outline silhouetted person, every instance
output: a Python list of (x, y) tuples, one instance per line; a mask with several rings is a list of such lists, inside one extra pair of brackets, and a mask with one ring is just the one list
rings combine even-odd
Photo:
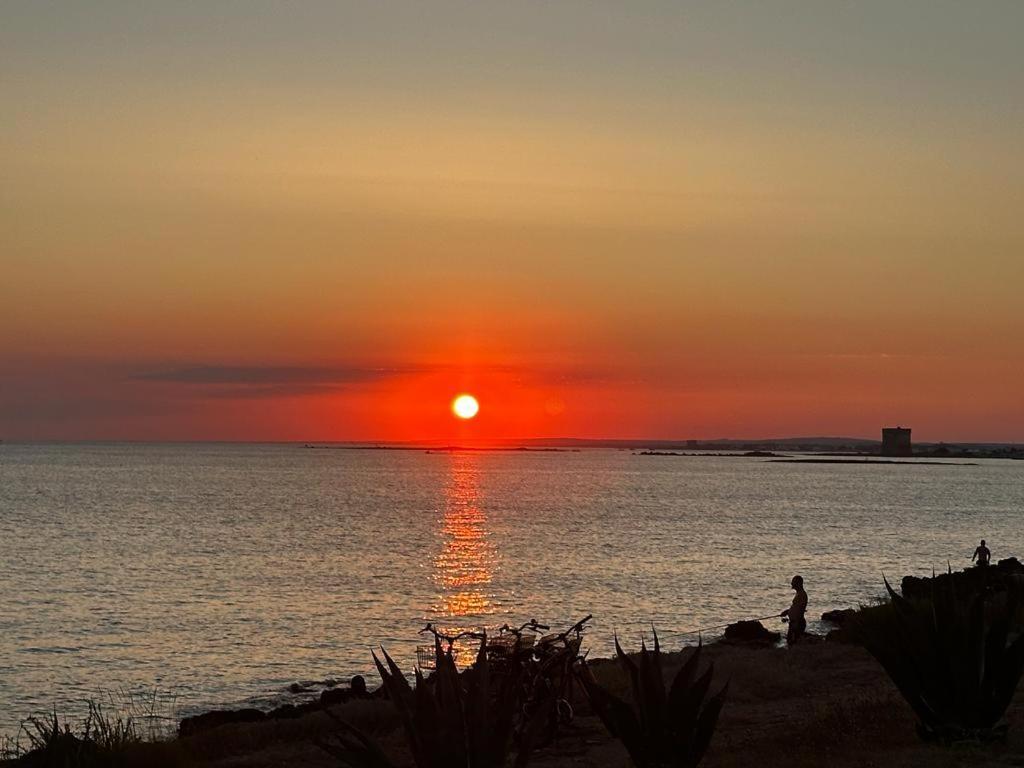
[(787, 644), (792, 645), (802, 637), (806, 629), (805, 613), (808, 601), (808, 597), (803, 585), (803, 578), (797, 574), (791, 581), (791, 586), (796, 592), (791, 607), (781, 612), (780, 616), (785, 620), (788, 619), (789, 625), (787, 635)]
[(981, 567), (986, 567), (990, 564), (991, 552), (987, 546), (985, 540), (981, 540), (980, 545), (976, 548), (972, 557), (972, 562), (977, 561), (977, 565)]

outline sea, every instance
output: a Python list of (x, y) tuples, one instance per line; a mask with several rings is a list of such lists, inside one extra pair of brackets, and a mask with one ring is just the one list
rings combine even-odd
[(790, 604), (790, 577), (802, 574), (809, 594), (810, 631), (822, 631), (820, 612), (872, 602), (884, 592), (884, 579), (967, 566), (977, 541), (985, 537), (996, 559), (1024, 554), (1024, 462), (996, 460), (859, 464), (782, 463), (763, 456), (649, 456), (628, 450), (528, 451), (446, 451), (362, 449), (276, 444), (0, 444), (0, 736), (15, 737), (27, 716), (56, 711), (75, 721), (90, 700), (146, 713), (172, 727), (177, 718), (215, 708), (265, 707), (316, 696), (322, 688), (362, 673), (373, 684), (372, 650), (383, 647), (407, 670), (413, 669), (426, 622), (450, 630), (496, 628), (535, 619), (559, 630), (593, 613), (585, 644), (592, 656), (610, 655), (615, 633), (628, 648), (656, 630), (669, 649), (717, 637), (726, 622), (775, 614)]

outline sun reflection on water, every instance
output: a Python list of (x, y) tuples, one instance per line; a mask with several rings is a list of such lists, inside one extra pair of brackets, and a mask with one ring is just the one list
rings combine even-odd
[(456, 626), (457, 622), (447, 622), (451, 629), (479, 628), (497, 609), (490, 588), (498, 562), (496, 549), (489, 539), (486, 516), (481, 504), (479, 456), (471, 453), (452, 453), (449, 475), (445, 488), (444, 506), (440, 520), (441, 551), (434, 559), (433, 577), (438, 590), (438, 600), (432, 611), (438, 619), (461, 620), (461, 626)]

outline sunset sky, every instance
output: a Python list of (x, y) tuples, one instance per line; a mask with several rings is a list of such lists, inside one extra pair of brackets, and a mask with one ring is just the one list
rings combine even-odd
[[(882, 425), (912, 425), (916, 440), (1024, 440), (1024, 2), (365, 2), (12, 2), (0, 7), (0, 439), (461, 440), (525, 437), (694, 438), (823, 435), (877, 436)], [(457, 421), (448, 406), (461, 391), (476, 394), (482, 408), (475, 420)]]

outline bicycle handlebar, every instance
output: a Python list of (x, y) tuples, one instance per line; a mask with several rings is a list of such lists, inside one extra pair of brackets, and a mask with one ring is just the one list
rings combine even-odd
[[(469, 630), (463, 631), (455, 635), (449, 635), (436, 628), (432, 623), (427, 623), (424, 628), (420, 630), (419, 634), (431, 633), (438, 641), (443, 641), (450, 647), (463, 638), (468, 638), (481, 640), (486, 639), (486, 633)], [(528, 629), (533, 632), (549, 631), (550, 626), (539, 623), (535, 618), (515, 628), (507, 624), (500, 628), (501, 633), (507, 632), (521, 638), (524, 631)], [(557, 634), (551, 640), (565, 643), (570, 635), (574, 634), (578, 636), (584, 631), (588, 622), (593, 618), (593, 614), (589, 614), (563, 632)]]
[(593, 614), (589, 614), (560, 635), (564, 640), (571, 633), (581, 634), (585, 627), (586, 623), (590, 621), (593, 617)]
[(472, 631), (471, 630), (463, 631), (453, 636), (445, 634), (433, 626), (432, 623), (428, 623), (418, 634), (431, 633), (437, 640), (445, 642), (450, 647), (459, 640), (464, 638), (468, 638), (481, 640), (486, 638), (485, 633)]
[(585, 625), (593, 618), (593, 614), (589, 614), (563, 632), (557, 634), (550, 638), (547, 643), (549, 645), (557, 641), (567, 645), (569, 636), (575, 634), (577, 638), (581, 636), (586, 627)]
[(529, 630), (534, 633), (550, 629), (549, 625), (540, 624), (535, 618), (517, 627), (513, 627), (506, 623), (500, 628), (499, 632), (503, 634), (508, 633), (513, 635), (518, 638), (522, 636), (525, 630)]

